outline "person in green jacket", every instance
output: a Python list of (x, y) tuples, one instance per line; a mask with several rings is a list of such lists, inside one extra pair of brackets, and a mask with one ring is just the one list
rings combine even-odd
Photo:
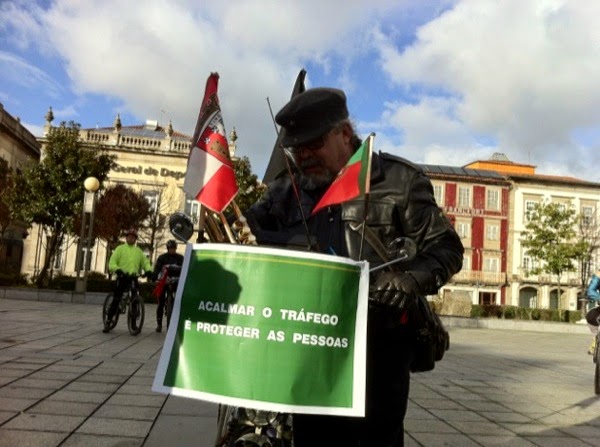
[[(123, 294), (130, 283), (127, 277), (136, 276), (143, 272), (147, 275), (152, 275), (152, 264), (141, 249), (136, 245), (137, 237), (137, 230), (131, 229), (125, 233), (126, 243), (118, 246), (111, 255), (109, 262), (109, 272), (117, 274), (115, 285), (114, 294), (114, 298), (108, 313), (107, 321), (110, 321), (118, 310), (118, 307)], [(109, 332), (110, 327), (105, 324), (103, 331), (105, 333)]]

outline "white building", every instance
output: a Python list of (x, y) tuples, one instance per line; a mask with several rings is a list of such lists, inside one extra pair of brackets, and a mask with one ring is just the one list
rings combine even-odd
[(581, 273), (577, 271), (565, 273), (560, 279), (561, 298), (558, 294), (557, 277), (550, 275), (529, 275), (526, 271), (532, 267), (532, 261), (521, 244), (522, 234), (525, 229), (527, 211), (537, 203), (547, 202), (563, 204), (566, 208), (573, 206), (577, 212), (595, 219), (600, 199), (600, 184), (586, 181), (571, 177), (537, 174), (533, 165), (512, 162), (502, 154), (496, 154), (489, 160), (472, 162), (468, 167), (495, 171), (506, 177), (510, 181), (508, 246), (507, 269), (507, 281), (510, 287), (506, 300), (506, 304), (523, 307), (577, 310), (580, 306), (577, 295), (585, 285), (581, 283)]
[[(183, 185), (191, 143), (191, 137), (174, 130), (171, 123), (164, 128), (156, 121), (149, 120), (143, 125), (123, 126), (118, 115), (112, 127), (85, 129), (80, 129), (80, 139), (84, 146), (91, 148), (100, 146), (110, 154), (116, 156), (116, 162), (108, 175), (108, 179), (101, 187), (105, 188), (114, 184), (122, 184), (141, 192), (145, 196), (152, 206), (156, 206), (158, 195), (162, 195), (163, 204), (160, 209), (161, 214), (169, 215), (177, 211), (184, 211), (193, 218), (197, 218), (199, 207), (198, 202), (186, 199), (183, 189)], [(45, 252), (45, 234), (35, 225), (25, 243), (21, 272), (34, 277), (42, 268)], [(74, 276), (82, 269), (81, 256), (77, 256), (79, 236), (67, 236), (52, 265), (53, 273)], [(91, 249), (88, 266), (89, 271), (107, 272), (109, 253), (106, 241), (97, 239)], [(154, 262), (157, 256), (166, 251), (166, 241), (173, 238), (168, 230), (154, 236), (157, 240), (152, 248), (147, 245), (150, 237), (148, 230), (140, 229), (137, 243), (148, 253), (153, 252), (151, 261)], [(47, 141), (46, 136), (52, 125), (53, 116), (51, 108), (46, 116), (45, 132), (44, 137), (39, 138), (42, 148), (42, 157)], [(230, 150), (234, 155), (236, 135), (234, 130), (231, 135)], [(78, 249), (85, 250), (86, 246)]]
[[(19, 118), (11, 116), (0, 103), (0, 157), (6, 161), (9, 167), (17, 172), (33, 161), (38, 161), (40, 157), (40, 145), (33, 134), (22, 125)], [(11, 222), (3, 229), (4, 223), (0, 225), (0, 267), (0, 272), (15, 274), (19, 274), (23, 256), (24, 239), (28, 236), (27, 226), (23, 222)]]

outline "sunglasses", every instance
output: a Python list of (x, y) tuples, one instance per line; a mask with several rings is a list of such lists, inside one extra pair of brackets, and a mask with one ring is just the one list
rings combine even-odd
[(293, 155), (296, 155), (303, 150), (314, 151), (318, 150), (324, 146), (327, 135), (330, 133), (328, 132), (314, 139), (296, 146), (291, 146), (286, 149)]

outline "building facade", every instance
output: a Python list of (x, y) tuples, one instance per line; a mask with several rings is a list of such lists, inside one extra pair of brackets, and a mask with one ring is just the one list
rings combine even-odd
[[(577, 310), (580, 306), (579, 297), (584, 288), (587, 276), (577, 267), (573, 272), (565, 272), (559, 279), (553, 275), (532, 275), (530, 271), (535, 260), (530, 257), (521, 244), (529, 212), (538, 203), (558, 203), (566, 207), (573, 207), (576, 212), (596, 226), (591, 230), (600, 236), (599, 226), (600, 184), (569, 177), (537, 174), (534, 165), (512, 162), (504, 154), (496, 153), (488, 160), (479, 160), (462, 167), (431, 165), (420, 165), (432, 181), (436, 202), (452, 222), (463, 243), (465, 250), (462, 270), (449, 281), (439, 292), (442, 297), (450, 293), (468, 296), (473, 304), (494, 304), (536, 308)], [(593, 272), (600, 266), (598, 259), (594, 258), (590, 268)]]
[(432, 182), (437, 203), (453, 224), (465, 248), (462, 270), (456, 275), (440, 291), (440, 295), (459, 292), (464, 296), (470, 297), (473, 304), (506, 304), (508, 287), (507, 278), (507, 258), (509, 223), (509, 198), (510, 182), (503, 176), (493, 171), (437, 165), (421, 165)]
[(507, 254), (507, 282), (510, 287), (507, 291), (506, 304), (522, 307), (575, 310), (579, 308), (578, 295), (586, 285), (582, 283), (582, 272), (578, 270), (563, 273), (560, 279), (560, 296), (558, 279), (555, 275), (532, 275), (528, 272), (531, 268), (534, 261), (521, 244), (529, 211), (538, 203), (558, 203), (567, 208), (573, 207), (578, 214), (596, 221), (600, 195), (600, 183), (589, 182), (570, 177), (537, 174), (535, 166), (511, 161), (504, 154), (494, 154), (489, 160), (472, 162), (467, 168), (493, 171), (503, 176), (510, 182), (509, 209), (509, 224)]
[[(118, 115), (112, 127), (85, 129), (80, 129), (80, 142), (91, 150), (100, 147), (117, 158), (101, 189), (117, 184), (122, 184), (140, 192), (149, 202), (152, 208), (159, 207), (159, 213), (167, 217), (177, 211), (184, 211), (196, 220), (200, 205), (193, 200), (188, 200), (183, 191), (183, 185), (191, 142), (190, 136), (174, 130), (171, 123), (163, 128), (157, 121), (147, 120), (144, 125), (123, 126)], [(78, 276), (83, 266), (81, 260), (88, 259), (88, 270), (107, 274), (110, 250), (106, 241), (97, 238), (90, 247), (90, 256), (84, 257), (77, 253), (88, 248), (79, 244), (79, 236), (72, 235), (66, 237), (52, 264), (53, 274), (62, 274), (72, 276)], [(39, 227), (34, 226), (25, 244), (22, 272), (34, 277), (40, 271), (45, 255), (45, 241), (47, 237)], [(139, 231), (138, 243), (154, 263), (157, 256), (166, 251), (166, 242), (173, 238), (167, 227), (154, 236), (154, 244), (150, 246), (151, 237), (150, 230), (142, 228)], [(39, 139), (42, 155), (47, 141), (46, 137), (52, 126), (53, 117), (51, 109), (46, 116), (44, 136)], [(230, 150), (235, 150), (235, 136), (230, 146)]]
[[(559, 297), (556, 278), (545, 275), (533, 276), (527, 273), (533, 262), (521, 245), (527, 211), (536, 203), (547, 201), (572, 206), (581, 214), (596, 219), (600, 196), (600, 184), (572, 178), (537, 174), (533, 165), (510, 162), (503, 154), (495, 154), (488, 160), (479, 160), (462, 167), (431, 165), (420, 165), (432, 181), (435, 198), (442, 211), (450, 218), (465, 247), (462, 271), (453, 277), (439, 292), (441, 296), (456, 294), (469, 297), (473, 304), (492, 304), (528, 307), (578, 309), (577, 297), (583, 286), (580, 272), (570, 272), (561, 277)], [(177, 211), (183, 211), (197, 222), (200, 205), (184, 195), (183, 186), (190, 146), (190, 136), (175, 131), (170, 123), (164, 128), (155, 121), (148, 120), (144, 125), (123, 126), (118, 115), (111, 127), (80, 130), (81, 143), (91, 148), (98, 145), (116, 157), (116, 162), (102, 188), (115, 184), (123, 184), (141, 192), (154, 207), (160, 206), (160, 213), (167, 216)], [(64, 242), (52, 265), (54, 273), (77, 276), (82, 268), (79, 252), (87, 247), (78, 246), (80, 237), (70, 236)], [(24, 241), (21, 272), (35, 276), (43, 263), (45, 235), (35, 227)], [(41, 146), (42, 155), (53, 118), (51, 109), (46, 116), (45, 135), (36, 142), (27, 137), (26, 156), (0, 148), (3, 157), (11, 156), (12, 164), (17, 166), (29, 157), (35, 157), (35, 143)], [(105, 241), (97, 240), (90, 249), (88, 270), (106, 273), (110, 250)], [(149, 246), (150, 235), (142, 228), (138, 242), (154, 260), (163, 251), (167, 240), (173, 238), (167, 230), (157, 235), (153, 246)], [(231, 157), (235, 158), (235, 142), (237, 138), (234, 129), (229, 138)]]
[[(40, 145), (33, 134), (26, 129), (20, 122), (19, 118), (15, 118), (6, 111), (0, 103), (0, 157), (5, 160), (10, 168), (18, 172), (28, 163), (40, 161)], [(23, 258), (24, 242), (28, 235), (27, 226), (22, 222), (12, 222), (5, 228), (1, 228), (0, 239), (0, 268), (8, 273), (19, 273)]]

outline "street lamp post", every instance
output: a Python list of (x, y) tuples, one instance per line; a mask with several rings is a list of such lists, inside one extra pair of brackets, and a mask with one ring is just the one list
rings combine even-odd
[[(85, 293), (87, 288), (87, 281), (88, 265), (91, 260), (91, 243), (93, 231), (93, 225), (96, 197), (96, 193), (99, 188), (100, 184), (98, 179), (94, 177), (87, 177), (84, 182), (85, 193), (82, 214), (82, 221), (80, 239), (80, 243), (83, 242), (85, 235), (85, 216), (89, 213), (90, 217), (88, 229), (88, 235), (86, 243), (86, 250), (82, 250), (81, 257), (83, 264), (83, 277), (81, 282), (77, 281), (80, 286), (79, 291)], [(79, 276), (80, 268), (77, 271), (77, 278), (79, 281)]]

